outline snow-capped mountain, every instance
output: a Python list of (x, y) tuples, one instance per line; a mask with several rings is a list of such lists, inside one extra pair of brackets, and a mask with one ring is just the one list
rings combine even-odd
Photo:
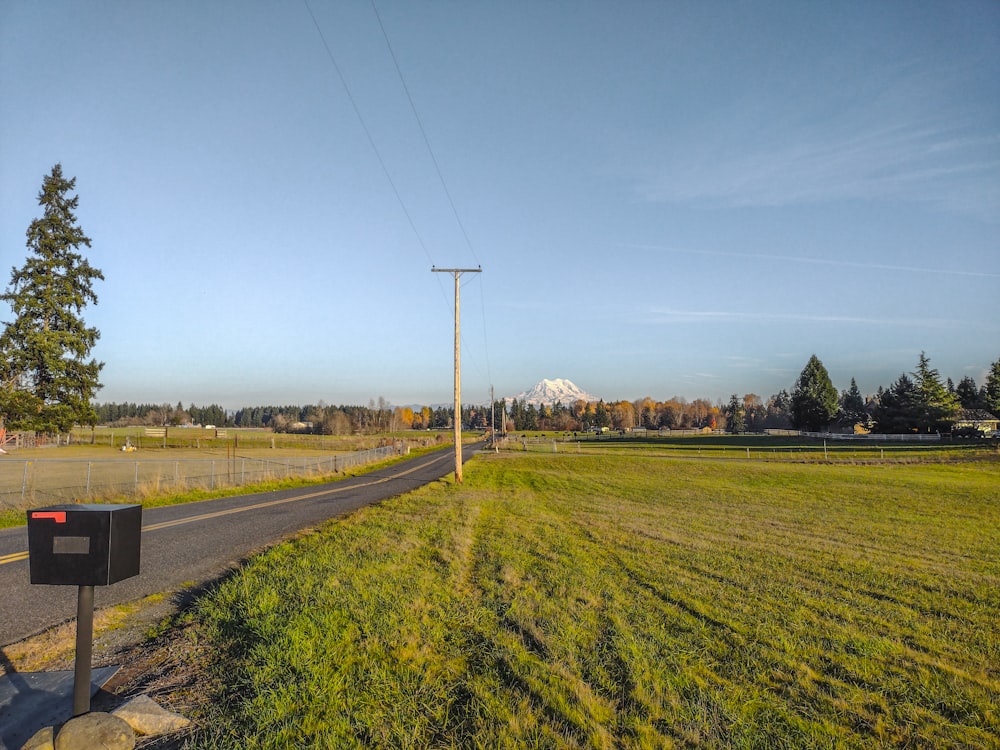
[(551, 406), (560, 401), (565, 407), (580, 399), (590, 402), (599, 400), (598, 398), (587, 393), (581, 389), (571, 381), (566, 379), (543, 379), (532, 388), (510, 398), (536, 405), (543, 404)]

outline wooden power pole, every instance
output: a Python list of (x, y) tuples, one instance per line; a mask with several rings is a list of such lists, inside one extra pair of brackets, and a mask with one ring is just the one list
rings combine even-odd
[(460, 319), (459, 282), (460, 276), (464, 273), (481, 273), (481, 267), (474, 269), (453, 268), (449, 269), (439, 269), (432, 267), (432, 272), (452, 273), (454, 277), (455, 308), (454, 313), (454, 415), (453, 419), (454, 427), (455, 453), (455, 478), (457, 483), (462, 483), (462, 455), (461, 432), (461, 400), (460, 353)]

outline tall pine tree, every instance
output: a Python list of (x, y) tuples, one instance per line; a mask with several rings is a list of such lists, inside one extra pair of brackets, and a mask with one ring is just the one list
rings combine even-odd
[(930, 359), (921, 351), (917, 369), (913, 374), (918, 393), (916, 422), (919, 432), (936, 432), (947, 431), (958, 417), (961, 408), (958, 399), (954, 393), (950, 393), (942, 382), (938, 371), (930, 366)]
[(963, 409), (975, 409), (981, 407), (980, 398), (980, 392), (974, 380), (971, 376), (965, 375), (954, 390), (955, 395)]
[(991, 367), (981, 391), (981, 401), (985, 409), (989, 411), (996, 416), (1000, 417), (1000, 358), (992, 363)]
[(76, 424), (94, 424), (97, 415), (89, 402), (100, 385), (98, 378), (104, 364), (88, 357), (100, 334), (96, 328), (87, 326), (80, 314), (88, 303), (98, 303), (92, 282), (105, 277), (79, 253), (80, 246), (90, 247), (91, 242), (78, 225), (75, 213), (79, 198), (70, 194), (77, 180), (63, 177), (61, 164), (56, 164), (44, 179), (38, 198), (44, 214), (29, 225), (26, 233), (29, 255), (23, 267), (12, 269), (10, 285), (0, 299), (9, 304), (14, 316), (0, 335), (0, 425), (43, 432), (67, 432)]
[(791, 395), (791, 409), (792, 423), (794, 427), (811, 431), (819, 431), (827, 427), (836, 418), (839, 407), (839, 399), (837, 390), (832, 384), (826, 369), (816, 356), (812, 355), (798, 378)]
[(874, 414), (875, 423), (877, 431), (881, 433), (906, 433), (918, 431), (917, 413), (919, 409), (920, 393), (918, 387), (910, 377), (904, 373), (886, 390), (879, 389), (878, 402)]
[(840, 399), (840, 409), (838, 421), (848, 428), (853, 428), (859, 424), (864, 428), (870, 427), (870, 417), (866, 409), (865, 401), (855, 381), (852, 377), (849, 389), (842, 393)]
[(732, 394), (729, 404), (725, 407), (724, 412), (727, 418), (727, 428), (730, 433), (742, 433), (746, 431), (745, 412), (743, 403), (736, 394)]

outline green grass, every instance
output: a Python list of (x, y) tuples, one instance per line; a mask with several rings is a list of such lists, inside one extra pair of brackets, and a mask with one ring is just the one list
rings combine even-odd
[(963, 461), (994, 458), (1000, 455), (1000, 444), (995, 440), (953, 440), (949, 438), (938, 441), (918, 442), (816, 439), (797, 436), (740, 435), (718, 434), (674, 436), (642, 435), (612, 433), (605, 435), (562, 433), (529, 433), (507, 440), (506, 448), (514, 450), (596, 453), (620, 452), (662, 456), (743, 459), (774, 461), (820, 461), (858, 463), (883, 462), (905, 463), (933, 461)]
[(120, 448), (127, 440), (145, 450), (165, 447), (171, 450), (200, 447), (225, 449), (227, 445), (237, 445), (240, 449), (283, 448), (350, 452), (378, 446), (386, 439), (399, 439), (411, 442), (451, 439), (453, 432), (446, 430), (420, 431), (410, 430), (369, 434), (339, 435), (317, 435), (302, 433), (276, 433), (269, 429), (259, 428), (232, 428), (168, 427), (166, 436), (154, 437), (147, 434), (148, 426), (113, 427), (101, 426), (93, 428), (77, 426), (71, 432), (72, 444), (78, 446), (90, 445)]
[(441, 483), (370, 508), (256, 558), (195, 607), (188, 630), (211, 645), (218, 685), (190, 747), (234, 748), (449, 747), (686, 747), (1000, 747), (1000, 512), (998, 464), (993, 463), (869, 466), (675, 460), (640, 455), (486, 454), (467, 466), (463, 486)]

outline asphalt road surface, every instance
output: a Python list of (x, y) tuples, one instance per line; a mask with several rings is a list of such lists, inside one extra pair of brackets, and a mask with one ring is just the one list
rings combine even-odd
[[(143, 509), (140, 575), (95, 590), (95, 609), (128, 602), (156, 593), (175, 592), (185, 586), (214, 580), (254, 552), (302, 530), (311, 528), (326, 520), (406, 492), (454, 472), (454, 446), (375, 471), (329, 484), (162, 507)], [(29, 583), (27, 527), (0, 530), (0, 648), (76, 617), (77, 586), (33, 585)], [(463, 447), (463, 460), (467, 460), (480, 445)]]

